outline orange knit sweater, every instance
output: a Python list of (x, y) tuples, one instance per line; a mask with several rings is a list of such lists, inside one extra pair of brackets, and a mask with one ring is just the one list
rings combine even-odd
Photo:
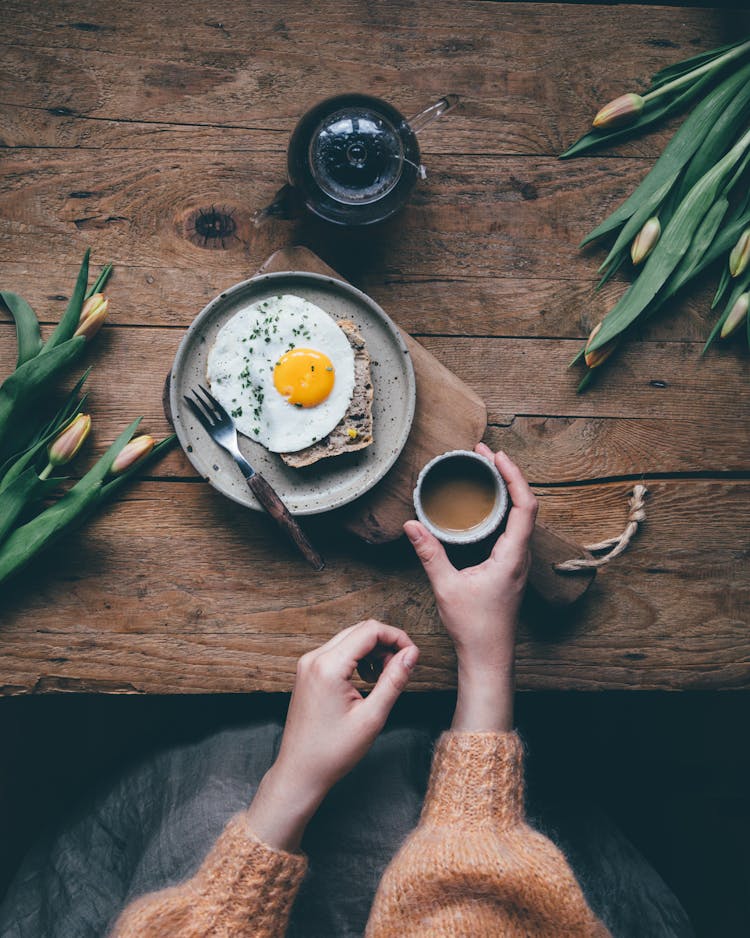
[[(515, 733), (446, 733), (438, 741), (420, 822), (387, 869), (380, 884), (367, 927), (366, 938), (444, 938), (531, 938), (538, 935), (553, 938), (606, 938), (610, 933), (594, 916), (561, 852), (523, 820), (522, 744)], [(276, 851), (254, 838), (241, 813), (232, 818), (194, 877), (181, 885), (142, 897), (124, 909), (110, 938), (280, 938), (284, 934), (293, 901), (306, 869), (305, 857)]]

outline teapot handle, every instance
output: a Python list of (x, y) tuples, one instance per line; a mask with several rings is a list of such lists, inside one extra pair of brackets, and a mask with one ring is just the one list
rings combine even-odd
[(408, 124), (414, 133), (418, 133), (427, 125), (452, 109), (458, 104), (460, 99), (458, 95), (454, 94), (448, 94), (418, 113), (408, 120)]

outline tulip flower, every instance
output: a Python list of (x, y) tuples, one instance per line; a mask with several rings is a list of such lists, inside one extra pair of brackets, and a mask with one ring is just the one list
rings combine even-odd
[(613, 100), (599, 110), (595, 116), (592, 123), (593, 127), (599, 129), (621, 126), (634, 121), (641, 112), (644, 106), (644, 98), (634, 93), (627, 93)]
[(639, 265), (647, 258), (655, 246), (661, 234), (661, 225), (658, 217), (654, 216), (647, 220), (634, 240), (631, 246), (631, 258), (634, 265)]
[(741, 275), (747, 268), (750, 261), (750, 227), (747, 227), (742, 233), (739, 239), (730, 254), (729, 261), (729, 268), (731, 277), (735, 278)]
[(128, 442), (114, 459), (110, 471), (111, 475), (119, 475), (150, 453), (155, 444), (154, 438), (146, 434), (137, 437)]
[(91, 417), (86, 414), (78, 414), (62, 431), (49, 446), (48, 453), (49, 462), (54, 466), (59, 466), (68, 463), (76, 456), (90, 432), (91, 424)]
[(78, 414), (57, 436), (50, 445), (48, 449), (48, 465), (40, 475), (40, 479), (46, 479), (55, 467), (69, 463), (78, 453), (89, 434), (91, 427), (91, 416), (84, 414)]
[(740, 325), (746, 317), (750, 303), (750, 293), (746, 292), (739, 296), (726, 319), (721, 329), (720, 336), (723, 339), (729, 337)]
[(95, 293), (87, 299), (83, 306), (80, 317), (78, 326), (74, 334), (76, 336), (84, 336), (87, 341), (93, 338), (100, 328), (106, 318), (108, 309), (108, 298), (105, 298), (102, 293)]
[(584, 354), (585, 363), (591, 369), (599, 366), (608, 359), (615, 349), (617, 343), (614, 339), (602, 346), (593, 350), (589, 349), (590, 345), (601, 328), (602, 324), (601, 321), (592, 331), (589, 337)]

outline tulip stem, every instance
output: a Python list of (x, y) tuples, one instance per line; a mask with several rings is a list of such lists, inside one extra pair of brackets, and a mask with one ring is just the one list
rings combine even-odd
[(50, 475), (54, 467), (53, 463), (49, 462), (44, 470), (40, 473), (39, 477), (42, 481), (47, 479)]
[(741, 45), (687, 73), (643, 96), (643, 102), (652, 101), (663, 95), (668, 94), (686, 84), (691, 83), (698, 77), (710, 71), (735, 58), (741, 57), (750, 47), (750, 40)]

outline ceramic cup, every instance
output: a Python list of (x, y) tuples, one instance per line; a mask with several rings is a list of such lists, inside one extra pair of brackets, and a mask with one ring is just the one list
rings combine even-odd
[[(453, 450), (437, 456), (425, 465), (419, 474), (413, 496), (415, 511), (418, 519), (433, 535), (446, 544), (474, 544), (488, 537), (496, 531), (505, 517), (509, 504), (509, 498), (506, 484), (493, 462), (470, 450)], [(457, 465), (459, 460), (473, 460), (480, 464), (486, 472), (493, 485), (495, 496), (494, 503), (489, 513), (484, 519), (470, 527), (459, 530), (442, 528), (425, 513), (422, 501), (422, 492), (425, 481), (435, 467), (448, 461), (456, 461)]]

